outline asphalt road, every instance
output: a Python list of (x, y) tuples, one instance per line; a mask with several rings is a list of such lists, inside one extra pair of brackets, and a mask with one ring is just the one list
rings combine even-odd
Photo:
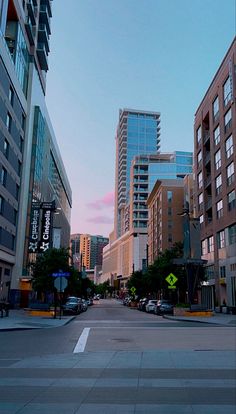
[(125, 307), (116, 301), (108, 300), (101, 300), (90, 307), (87, 312), (77, 316), (71, 323), (63, 327), (9, 332), (0, 332), (0, 414), (92, 414), (106, 414), (110, 413), (129, 414), (235, 414), (236, 402), (235, 383), (235, 348), (236, 342), (235, 327), (186, 322), (173, 321)]
[(78, 315), (74, 321), (63, 327), (20, 331), (0, 332), (0, 358), (26, 358), (26, 357), (68, 353), (73, 352), (84, 329), (90, 328), (84, 351), (106, 351), (127, 350), (131, 351), (184, 349), (189, 350), (235, 350), (235, 329), (228, 327), (205, 324), (194, 322), (182, 322), (165, 319), (160, 316), (149, 314), (128, 308), (113, 300), (94, 301), (94, 306), (88, 308), (87, 312)]

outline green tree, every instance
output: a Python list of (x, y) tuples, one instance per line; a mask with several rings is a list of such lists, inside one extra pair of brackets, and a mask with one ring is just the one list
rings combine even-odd
[(64, 272), (71, 272), (72, 269), (69, 264), (69, 254), (68, 249), (63, 248), (59, 249), (52, 248), (41, 254), (37, 256), (36, 262), (30, 264), (32, 272), (32, 285), (33, 289), (37, 292), (39, 296), (46, 292), (54, 292), (54, 277), (52, 277), (52, 273), (58, 272), (61, 270)]

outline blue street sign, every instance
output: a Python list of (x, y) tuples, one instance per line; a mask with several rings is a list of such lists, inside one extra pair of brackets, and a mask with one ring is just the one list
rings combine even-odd
[(61, 272), (57, 273), (53, 273), (52, 276), (55, 277), (66, 277), (70, 276), (70, 273), (68, 272)]

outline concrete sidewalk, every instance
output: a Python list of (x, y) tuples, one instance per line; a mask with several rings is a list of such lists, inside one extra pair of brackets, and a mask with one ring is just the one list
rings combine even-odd
[(214, 313), (213, 316), (208, 317), (190, 316), (187, 317), (166, 315), (162, 316), (166, 319), (181, 321), (185, 321), (198, 322), (212, 324), (231, 326), (236, 326), (236, 315), (219, 313)]
[(9, 310), (9, 316), (7, 317), (0, 318), (0, 331), (19, 330), (46, 328), (50, 328), (63, 326), (67, 324), (75, 318), (75, 316), (62, 316), (60, 320), (58, 315), (56, 319), (50, 317), (30, 316), (22, 309), (17, 310)]

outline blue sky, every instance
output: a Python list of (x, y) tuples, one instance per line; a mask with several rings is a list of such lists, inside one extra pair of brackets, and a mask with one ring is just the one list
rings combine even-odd
[(118, 119), (119, 108), (130, 108), (157, 111), (161, 112), (161, 151), (193, 150), (193, 132), (194, 114), (235, 35), (235, 0), (76, 0), (62, 1), (53, 1), (52, 35), (50, 41), (49, 71), (47, 78), (47, 104), (73, 193), (72, 232), (99, 234), (108, 236), (113, 227), (113, 202), (115, 163), (115, 135)]

